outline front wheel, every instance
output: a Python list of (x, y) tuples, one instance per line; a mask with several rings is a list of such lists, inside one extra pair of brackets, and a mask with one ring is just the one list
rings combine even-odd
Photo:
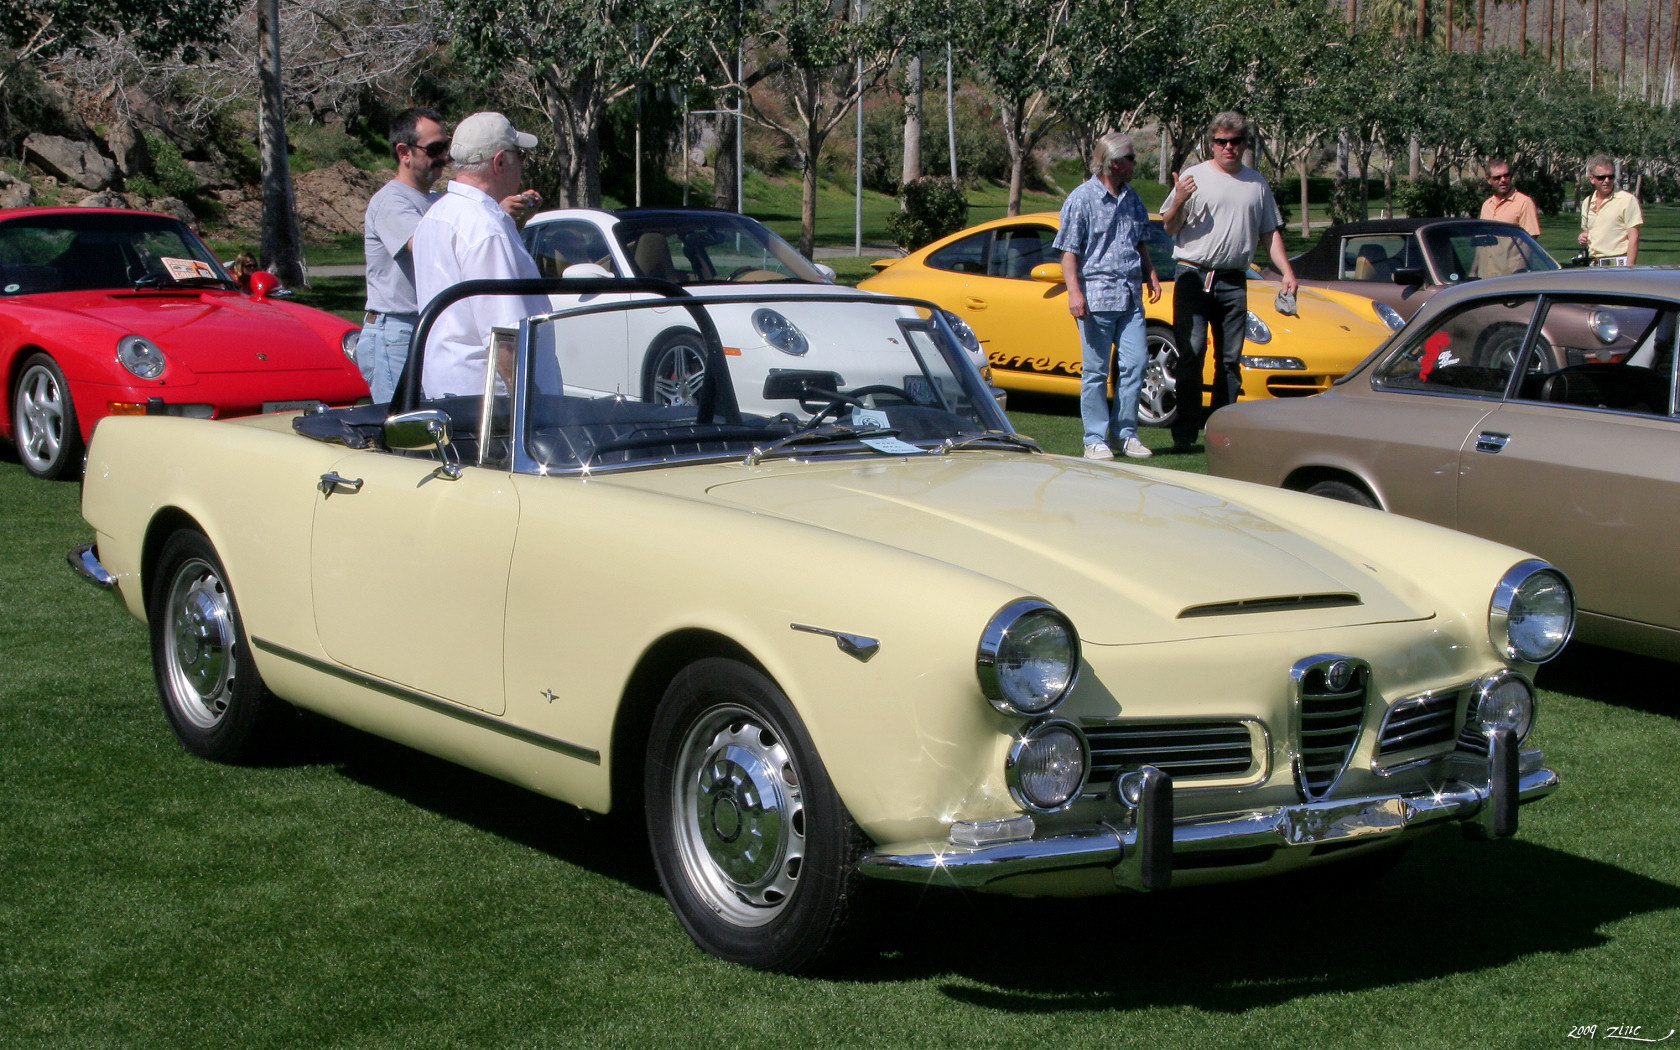
[(705, 352), (699, 335), (693, 332), (677, 331), (661, 337), (648, 356), (644, 372), (645, 399), (658, 404), (687, 406), (696, 404), (705, 380), (706, 365)]
[(1305, 491), (1309, 494), (1378, 510), (1377, 501), (1364, 489), (1358, 485), (1341, 480), (1327, 479), (1315, 483)]
[(1147, 330), (1147, 360), (1140, 398), (1138, 417), (1142, 425), (1157, 427), (1169, 427), (1176, 416), (1176, 373), (1178, 349), (1172, 329), (1157, 325), (1150, 325)]
[(757, 670), (733, 660), (709, 657), (687, 667), (668, 687), (650, 731), (644, 779), (648, 833), (660, 881), (679, 921), (698, 946), (721, 959), (761, 969), (793, 972), (834, 953), (851, 924), (862, 839), (834, 789), (792, 705), (772, 681)]
[(12, 417), (17, 448), (20, 460), (28, 472), (38, 478), (53, 480), (64, 478), (80, 470), (83, 447), (74, 405), (62, 371), (51, 357), (37, 353), (26, 361), (14, 391)]
[(269, 692), (257, 671), (224, 568), (208, 539), (198, 531), (184, 530), (171, 535), (160, 555), (148, 610), (154, 672), (165, 716), (180, 744), (192, 754), (227, 763), (247, 758), (269, 743), (287, 706)]

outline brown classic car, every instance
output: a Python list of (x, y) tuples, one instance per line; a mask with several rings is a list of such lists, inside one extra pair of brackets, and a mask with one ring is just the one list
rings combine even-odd
[[(1216, 412), (1207, 426), (1208, 462), (1211, 473), (1344, 499), (1444, 525), (1534, 551), (1570, 574), (1580, 600), (1579, 638), (1670, 659), (1680, 659), (1680, 426), (1674, 385), (1677, 321), (1680, 317), (1680, 272), (1636, 268), (1537, 273), (1474, 283), (1436, 295), (1398, 334), (1329, 391), (1312, 399), (1244, 403)], [(1574, 345), (1558, 345), (1548, 319), (1563, 311), (1594, 319)], [(1488, 353), (1489, 334), (1496, 331), (1507, 352)], [(1609, 343), (1625, 349), (1607, 358), (1601, 351)]]

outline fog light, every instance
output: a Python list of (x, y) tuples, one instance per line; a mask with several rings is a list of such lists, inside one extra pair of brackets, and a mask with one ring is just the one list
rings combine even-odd
[(1043, 811), (1060, 809), (1076, 799), (1085, 782), (1088, 769), (1088, 749), (1082, 733), (1072, 723), (1054, 721), (1039, 723), (1031, 727), (1012, 746), (1006, 764), (1006, 777), (1011, 793), (1017, 801), (1028, 808)]
[(1535, 700), (1532, 686), (1525, 677), (1517, 673), (1507, 671), (1494, 675), (1479, 684), (1473, 703), (1473, 717), (1479, 728), (1485, 731), (1503, 728), (1511, 728), (1519, 744), (1527, 737), (1532, 728), (1535, 714)]
[(1266, 370), (1305, 370), (1306, 366), (1301, 359), (1292, 357), (1269, 357), (1244, 355), (1241, 359), (1241, 364), (1243, 368)]
[(1036, 827), (1030, 816), (1023, 814), (1009, 818), (980, 822), (957, 821), (950, 824), (949, 839), (953, 845), (972, 848), (1031, 839)]

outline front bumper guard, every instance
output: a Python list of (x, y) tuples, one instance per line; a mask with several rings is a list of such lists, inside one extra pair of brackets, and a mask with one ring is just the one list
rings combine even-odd
[[(863, 874), (888, 880), (979, 889), (1004, 878), (1097, 867), (1110, 868), (1119, 889), (1158, 890), (1170, 885), (1174, 857), (1204, 853), (1304, 846), (1398, 835), (1407, 830), (1448, 821), (1460, 821), (1473, 838), (1500, 838), (1517, 832), (1516, 806), (1544, 798), (1560, 786), (1556, 772), (1539, 767), (1540, 751), (1519, 754), (1510, 730), (1489, 732), (1488, 783), (1475, 784), (1456, 779), (1427, 791), (1310, 802), (1226, 814), (1173, 819), (1171, 778), (1150, 766), (1143, 769), (1143, 791), (1118, 823), (1102, 822), (1021, 840), (975, 847), (920, 842), (885, 846), (867, 853), (860, 862)], [(1521, 773), (1526, 758), (1537, 768)]]

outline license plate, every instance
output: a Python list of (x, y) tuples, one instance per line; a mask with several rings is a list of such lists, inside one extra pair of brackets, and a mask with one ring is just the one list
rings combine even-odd
[(262, 405), (262, 414), (267, 414), (299, 410), (310, 410), (323, 403), (317, 399), (301, 399), (297, 400), (265, 402)]

